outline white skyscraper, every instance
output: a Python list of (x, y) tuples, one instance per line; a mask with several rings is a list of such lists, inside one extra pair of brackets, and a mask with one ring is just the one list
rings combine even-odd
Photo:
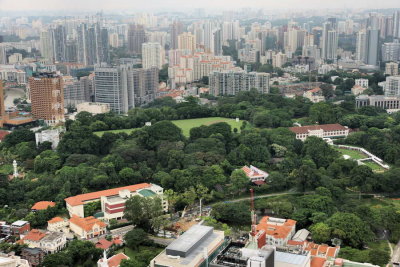
[(386, 80), (385, 84), (384, 89), (385, 96), (400, 96), (400, 76), (388, 76), (387, 78), (386, 76)]
[(144, 69), (148, 69), (152, 67), (156, 67), (160, 69), (161, 69), (164, 63), (165, 54), (164, 50), (159, 43), (143, 43), (142, 46), (142, 64)]
[(190, 33), (186, 32), (181, 34), (178, 37), (178, 49), (183, 50), (194, 52), (196, 48), (196, 36)]
[(338, 34), (331, 22), (325, 22), (323, 25), (323, 29), (321, 46), (322, 54), (321, 58), (327, 60), (336, 60), (337, 58), (338, 38)]
[(356, 53), (356, 60), (364, 62), (366, 59), (366, 36), (367, 36), (365, 31), (363, 30), (362, 30), (357, 33)]
[(51, 35), (51, 31), (44, 31), (40, 33), (40, 49), (42, 57), (52, 62), (54, 61), (53, 41), (53, 39)]

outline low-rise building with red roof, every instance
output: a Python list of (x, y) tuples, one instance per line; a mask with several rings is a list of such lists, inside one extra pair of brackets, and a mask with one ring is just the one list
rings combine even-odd
[(265, 184), (266, 178), (270, 175), (266, 172), (261, 170), (254, 166), (250, 165), (251, 166), (245, 166), (240, 169), (243, 170), (251, 182), (256, 184), (259, 185)]
[(36, 203), (32, 206), (31, 211), (34, 212), (40, 210), (45, 210), (50, 207), (55, 207), (56, 205), (56, 203), (51, 201), (40, 201)]
[(296, 224), (296, 220), (276, 218), (268, 216), (264, 216), (260, 221), (256, 228), (257, 232), (264, 231), (265, 233), (265, 244), (258, 244), (259, 247), (262, 247), (264, 245), (279, 246), (285, 246), (295, 233)]
[(340, 248), (341, 247), (332, 247), (325, 244), (318, 244), (311, 242), (305, 241), (301, 242), (292, 240), (289, 240), (287, 244), (288, 247), (295, 248), (307, 251), (309, 251), (312, 257), (314, 257), (323, 258), (327, 260), (331, 260), (335, 259), (338, 255)]
[(122, 261), (122, 260), (126, 259), (127, 260), (130, 258), (123, 253), (119, 253), (107, 259), (105, 255), (101, 258), (98, 260), (97, 265), (99, 267), (119, 267)]
[(100, 239), (95, 245), (97, 249), (98, 248), (105, 250), (109, 249), (114, 243), (103, 238), (104, 239)]
[(84, 218), (79, 217), (75, 215), (70, 218), (69, 223), (70, 230), (75, 233), (78, 238), (83, 239), (88, 239), (105, 234), (106, 232), (106, 224), (98, 219), (92, 216)]
[(68, 226), (69, 225), (69, 221), (66, 219), (59, 217), (55, 217), (48, 221), (48, 225), (47, 229), (50, 231), (59, 232), (65, 231), (65, 230)]
[(322, 138), (330, 138), (347, 137), (349, 133), (349, 131), (348, 127), (340, 125), (341, 124), (324, 124), (322, 125), (313, 125), (294, 127), (290, 127), (289, 130), (296, 134), (296, 139), (298, 139), (304, 141), (309, 136), (314, 136)]
[(43, 232), (37, 229), (32, 229), (29, 233), (22, 238), (23, 243), (28, 245), (28, 247), (33, 248), (39, 248), (49, 253), (54, 253), (59, 251), (65, 247), (66, 243), (66, 237), (64, 233), (56, 232)]
[(69, 212), (70, 218), (74, 215), (81, 217), (84, 217), (84, 205), (96, 201), (100, 201), (101, 197), (118, 196), (120, 191), (125, 189), (131, 191), (129, 192), (134, 192), (138, 190), (150, 187), (151, 185), (147, 183), (138, 184), (122, 187), (94, 192), (82, 194), (66, 198), (66, 206)]

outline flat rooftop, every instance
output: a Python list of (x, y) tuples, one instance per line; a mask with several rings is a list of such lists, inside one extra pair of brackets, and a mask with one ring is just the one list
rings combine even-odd
[[(206, 249), (208, 255), (210, 255), (224, 243), (224, 231), (213, 231), (211, 235), (208, 236), (197, 245), (193, 250), (188, 253), (186, 257), (172, 257), (166, 253), (166, 249), (162, 252), (156, 257), (154, 259), (155, 266), (160, 265), (167, 266), (180, 267), (197, 266), (204, 261), (204, 253)], [(179, 244), (172, 247), (179, 248), (183, 245)], [(176, 240), (177, 242), (181, 237)], [(185, 234), (189, 232), (189, 229)], [(172, 245), (173, 243), (169, 244)]]

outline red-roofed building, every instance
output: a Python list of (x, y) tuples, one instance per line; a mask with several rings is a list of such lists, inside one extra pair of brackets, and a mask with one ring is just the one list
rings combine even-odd
[(339, 253), (340, 247), (331, 247), (325, 244), (316, 244), (312, 242), (305, 241), (301, 242), (292, 240), (289, 240), (287, 244), (288, 247), (296, 248), (300, 250), (301, 249), (302, 250), (309, 251), (312, 258), (316, 257), (318, 258), (322, 258), (326, 260), (331, 260), (335, 259), (338, 255)]
[(317, 257), (313, 257), (315, 258), (312, 258), (310, 263), (310, 267), (322, 267), (326, 266), (326, 261), (327, 263), (326, 259)]
[(132, 193), (142, 189), (150, 188), (153, 185), (146, 183), (142, 183), (140, 184), (132, 185), (128, 186), (105, 190), (78, 195), (71, 197), (65, 199), (67, 208), (69, 212), (70, 218), (74, 215), (81, 217), (84, 217), (84, 205), (93, 202), (100, 201), (101, 197), (107, 197), (118, 196), (120, 191), (124, 191), (127, 190)]
[[(266, 236), (265, 244), (273, 246), (285, 246), (290, 239), (291, 239), (295, 232), (296, 224), (296, 220), (287, 219), (273, 218), (275, 217), (265, 216), (260, 221), (256, 228), (257, 231), (264, 231)], [(259, 244), (259, 248), (263, 246), (263, 244)]]
[(349, 133), (349, 129), (346, 127), (339, 124), (326, 124), (322, 125), (314, 125), (295, 127), (290, 127), (289, 130), (296, 134), (296, 139), (298, 139), (304, 141), (309, 136), (314, 136), (322, 138), (330, 138), (347, 137)]
[(5, 138), (7, 135), (11, 133), (10, 131), (2, 130), (0, 130), (0, 142), (2, 142)]
[(56, 203), (51, 201), (40, 201), (36, 203), (32, 206), (31, 211), (34, 212), (40, 210), (45, 210), (50, 207), (55, 207)]
[(29, 233), (22, 238), (23, 243), (28, 245), (31, 248), (39, 248), (49, 253), (53, 253), (59, 251), (65, 247), (66, 243), (66, 237), (64, 233), (56, 232), (43, 232), (37, 229), (32, 229)]
[(123, 253), (119, 253), (115, 255), (108, 259), (104, 256), (98, 260), (97, 265), (99, 267), (119, 267), (121, 263), (121, 261), (125, 259), (129, 259), (130, 258)]
[(266, 184), (265, 183), (266, 178), (270, 175), (268, 173), (257, 168), (251, 165), (249, 166), (251, 167), (245, 166), (240, 169), (243, 170), (246, 174), (250, 181), (258, 185)]
[(113, 244), (114, 243), (105, 239), (101, 239), (95, 244), (96, 248), (100, 248), (101, 249), (106, 250), (112, 246)]
[(68, 220), (65, 219), (60, 217), (55, 217), (48, 221), (48, 226), (47, 228), (49, 231), (60, 232), (64, 231), (68, 226), (69, 224)]
[(106, 232), (106, 224), (98, 219), (92, 216), (84, 218), (79, 217), (74, 215), (70, 218), (69, 223), (70, 230), (76, 234), (79, 238), (84, 239), (88, 239), (105, 234)]
[(315, 88), (304, 92), (303, 97), (304, 97), (310, 100), (311, 102), (316, 103), (323, 101), (325, 101), (325, 97), (322, 94), (322, 90), (318, 87)]

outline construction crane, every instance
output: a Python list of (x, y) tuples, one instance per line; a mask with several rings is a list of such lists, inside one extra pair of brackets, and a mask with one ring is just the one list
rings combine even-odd
[(256, 234), (257, 216), (255, 212), (254, 201), (254, 190), (252, 189), (250, 189), (251, 197), (250, 196), (251, 206), (251, 219), (252, 223), (251, 228), (251, 236), (254, 238)]

